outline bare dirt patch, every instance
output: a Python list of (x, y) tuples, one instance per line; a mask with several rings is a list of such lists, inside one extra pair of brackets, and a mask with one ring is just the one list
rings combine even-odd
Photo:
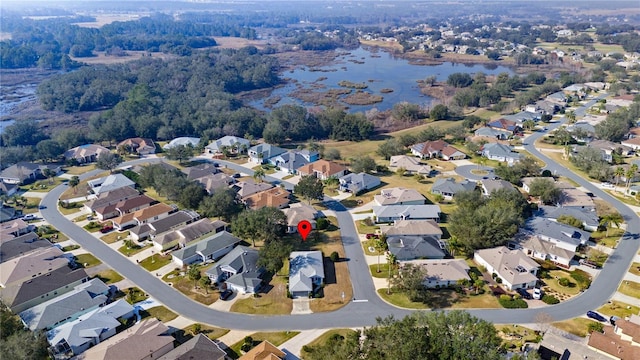
[(106, 55), (105, 52), (96, 52), (96, 56), (92, 57), (84, 57), (80, 58), (72, 57), (72, 60), (82, 63), (90, 65), (99, 64), (112, 64), (123, 63), (138, 60), (144, 57), (148, 57), (157, 58), (165, 60), (174, 59), (178, 56), (171, 54), (160, 53), (158, 52), (151, 53), (144, 51), (126, 51), (127, 56), (114, 56)]
[(257, 48), (261, 49), (267, 46), (268, 42), (264, 40), (250, 40), (245, 38), (235, 37), (213, 37), (218, 45), (215, 47), (221, 48), (225, 48), (238, 49), (249, 46), (254, 46)]
[(73, 24), (80, 27), (91, 28), (99, 28), (107, 24), (117, 21), (131, 21), (138, 20), (142, 17), (148, 14), (104, 14), (96, 15), (92, 14), (91, 16), (95, 17), (96, 21), (94, 22), (81, 22)]

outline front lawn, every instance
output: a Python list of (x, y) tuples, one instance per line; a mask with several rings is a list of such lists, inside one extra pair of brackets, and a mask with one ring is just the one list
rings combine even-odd
[(608, 304), (606, 304), (597, 310), (600, 313), (608, 316), (612, 316), (614, 315), (620, 317), (618, 318), (623, 318), (628, 317), (634, 314), (640, 314), (640, 307), (613, 300)]
[(538, 335), (534, 330), (522, 326), (516, 325), (495, 325), (498, 332), (498, 336), (503, 340), (503, 344), (505, 348), (510, 349), (519, 349), (524, 343), (529, 342), (537, 342), (541, 341), (542, 337)]
[(163, 322), (167, 322), (173, 320), (179, 316), (170, 310), (163, 306), (156, 306), (140, 312), (142, 318), (151, 317), (156, 317), (159, 321)]
[(103, 225), (95, 221), (90, 221), (89, 223), (83, 226), (84, 229), (89, 232), (93, 233), (99, 231), (101, 228), (102, 230)]
[(106, 284), (113, 284), (123, 280), (124, 279), (120, 274), (115, 271), (110, 269), (111, 270), (107, 270), (97, 273), (96, 277), (103, 281)]
[(640, 283), (635, 282), (626, 280), (623, 280), (618, 290), (620, 292), (626, 295), (634, 297), (640, 299)]
[[(580, 287), (577, 283), (575, 279), (571, 278), (569, 273), (561, 270), (550, 270), (549, 273), (550, 278), (546, 278), (542, 280), (547, 285), (542, 288), (545, 293), (556, 296), (559, 300), (565, 300), (580, 293)], [(568, 285), (563, 286), (559, 283), (564, 281), (560, 279), (567, 279)]]
[(125, 295), (125, 299), (128, 303), (132, 305), (141, 301), (145, 301), (148, 297), (148, 295), (140, 289), (137, 287), (132, 287), (130, 288), (124, 289), (122, 290)]
[[(184, 273), (180, 270), (174, 270), (163, 277), (163, 280), (170, 283), (174, 288), (193, 300), (206, 305), (210, 305), (219, 299), (219, 292), (212, 289), (203, 289), (199, 283), (197, 288), (196, 288), (193, 280), (189, 279), (186, 274), (180, 275)], [(207, 276), (203, 273), (207, 270), (207, 267), (201, 267), (201, 276)]]
[(229, 311), (248, 314), (271, 315), (280, 315), (291, 314), (293, 307), (293, 300), (287, 297), (287, 285), (283, 282), (276, 282), (272, 280), (271, 284), (265, 287), (269, 289), (267, 293), (260, 292), (257, 296), (252, 296), (245, 299), (237, 299)]
[(38, 208), (41, 201), (41, 199), (36, 197), (25, 197), (26, 201), (23, 208), (22, 209), (23, 214), (35, 213), (39, 210)]
[[(84, 205), (78, 202), (74, 202), (64, 207), (60, 206), (59, 205), (58, 210), (64, 215), (68, 215), (76, 213), (82, 210), (82, 209)], [(84, 215), (82, 221), (86, 218)]]
[(615, 248), (616, 245), (619, 239), (621, 238), (625, 231), (623, 229), (615, 228), (610, 228), (608, 232), (610, 236), (606, 236), (606, 231), (597, 231), (592, 233), (591, 237), (593, 241), (597, 244), (605, 246), (611, 248)]
[(575, 318), (573, 319), (560, 322), (556, 322), (552, 323), (553, 326), (558, 328), (562, 330), (581, 337), (586, 337), (588, 333), (588, 327), (590, 323), (599, 323), (590, 319), (582, 318)]
[(80, 166), (76, 166), (66, 167), (64, 170), (66, 174), (75, 175), (80, 175), (93, 170), (96, 168), (95, 164), (90, 164), (88, 165)]
[(126, 256), (129, 257), (138, 253), (152, 246), (152, 245), (148, 244), (143, 246), (137, 245), (131, 247), (126, 245), (121, 246), (118, 250), (120, 252)]
[(413, 302), (409, 299), (405, 293), (396, 290), (392, 288), (390, 294), (387, 294), (387, 289), (386, 288), (382, 289), (377, 290), (379, 296), (384, 300), (391, 304), (402, 308), (413, 309), (429, 309), (429, 306), (426, 304), (417, 302)]
[(64, 182), (68, 181), (59, 177), (55, 177), (51, 179), (47, 179), (39, 180), (29, 185), (21, 187), (27, 191), (36, 192), (47, 192)]
[(76, 263), (77, 263), (81, 265), (82, 267), (87, 268), (99, 265), (101, 264), (101, 261), (91, 254), (85, 254), (75, 255)]
[(379, 230), (379, 226), (375, 225), (376, 224), (370, 225), (368, 225), (368, 220), (358, 220), (354, 223), (356, 223), (357, 231), (361, 234), (371, 234), (375, 233)]
[(171, 263), (171, 259), (172, 259), (171, 255), (166, 255), (164, 256), (160, 254), (154, 254), (142, 260), (139, 264), (148, 271), (154, 271), (159, 269)]
[[(231, 330), (213, 327), (203, 324), (199, 324), (200, 326), (200, 333), (208, 337), (209, 339), (214, 340), (219, 338), (227, 334)], [(196, 324), (193, 324), (185, 328), (180, 331), (177, 331), (175, 335), (177, 341), (181, 344), (189, 340), (194, 336)]]
[(305, 350), (306, 347), (311, 347), (325, 344), (327, 341), (335, 336), (341, 336), (345, 338), (350, 334), (357, 332), (351, 329), (333, 329), (324, 333), (306, 345), (301, 348), (301, 354), (302, 358), (307, 358), (308, 354)]
[(629, 270), (629, 272), (635, 275), (640, 276), (640, 263), (636, 262), (633, 262)]
[(128, 230), (124, 232), (121, 232), (113, 231), (105, 235), (100, 237), (101, 240), (108, 244), (111, 244), (122, 239), (124, 239), (129, 235), (129, 231)]
[[(268, 341), (277, 347), (299, 334), (301, 332), (293, 331), (284, 331), (282, 332), (259, 332), (252, 334), (248, 336), (253, 340), (251, 348), (255, 347), (263, 341)], [(236, 359), (240, 357), (243, 353), (241, 350), (242, 345), (244, 344), (244, 340), (242, 340), (230, 346), (228, 354), (232, 359)]]

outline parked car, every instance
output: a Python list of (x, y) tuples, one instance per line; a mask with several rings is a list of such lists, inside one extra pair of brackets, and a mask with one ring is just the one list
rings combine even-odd
[(592, 268), (596, 269), (600, 268), (598, 264), (588, 259), (580, 259), (579, 262), (582, 265)]
[(604, 182), (603, 184), (602, 182), (602, 187), (607, 188), (614, 188), (614, 185), (609, 182)]
[(222, 292), (221, 291), (220, 298), (222, 300), (227, 300), (233, 293), (234, 292), (230, 289), (227, 289)]
[(41, 205), (37, 208), (41, 210), (43, 209), (46, 209), (47, 207), (43, 205)]
[(103, 227), (100, 230), (100, 232), (104, 234), (105, 233), (107, 233), (113, 230), (114, 229), (113, 226), (108, 225)]
[(614, 315), (615, 316), (611, 316), (609, 320), (611, 324), (615, 326), (616, 321), (620, 319), (619, 317)]
[(366, 239), (369, 239), (378, 238), (380, 237), (376, 234), (370, 233), (368, 234), (366, 234)]
[(589, 311), (585, 314), (590, 318), (601, 322), (606, 322), (607, 320), (605, 317), (598, 313), (593, 311)]
[(533, 296), (532, 294), (533, 299), (537, 299), (538, 300), (542, 298), (542, 292), (540, 288), (534, 288), (533, 291)]
[(532, 297), (531, 295), (526, 289), (522, 288), (518, 288), (517, 290), (516, 288), (517, 293), (521, 295), (523, 299), (529, 300), (533, 298)]
[(37, 218), (34, 214), (27, 214), (22, 217), (22, 220), (26, 221), (38, 219)]

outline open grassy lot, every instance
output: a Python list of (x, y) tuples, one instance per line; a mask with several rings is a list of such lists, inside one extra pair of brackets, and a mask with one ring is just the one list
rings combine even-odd
[(387, 296), (387, 289), (378, 289), (378, 294), (386, 301), (396, 306), (412, 309), (421, 309), (436, 308), (440, 309), (449, 308), (461, 309), (466, 308), (502, 308), (497, 299), (488, 290), (484, 294), (474, 295), (462, 295), (453, 290), (447, 289), (429, 290), (430, 299), (427, 303), (411, 302), (404, 293), (398, 292), (392, 288), (391, 294)]
[(623, 318), (636, 314), (636, 315), (640, 313), (640, 308), (637, 304), (633, 305), (613, 300), (609, 303), (604, 305), (596, 311), (604, 315), (610, 316), (614, 315)]
[(97, 168), (95, 164), (90, 164), (88, 165), (67, 167), (64, 169), (65, 173), (72, 175), (80, 175), (93, 170)]
[(510, 349), (519, 348), (526, 342), (539, 342), (541, 339), (534, 330), (521, 326), (507, 325), (495, 325), (498, 332), (498, 335), (503, 341), (505, 348)]
[(87, 268), (99, 265), (101, 264), (101, 261), (91, 254), (86, 253), (88, 254), (84, 254), (76, 255), (75, 257), (76, 263), (80, 264), (82, 267)]
[(29, 185), (21, 186), (21, 190), (22, 189), (26, 191), (39, 192), (47, 192), (64, 182), (68, 181), (67, 179), (63, 179), (59, 177), (55, 177), (51, 179), (45, 179), (39, 180)]
[(170, 205), (175, 204), (175, 201), (170, 200), (166, 197), (159, 194), (158, 194), (156, 190), (152, 188), (145, 188), (143, 191), (145, 195), (146, 195), (162, 203), (164, 203)]
[(615, 228), (616, 227), (609, 229), (607, 237), (607, 231), (596, 231), (592, 233), (591, 237), (594, 242), (600, 245), (606, 246), (610, 248), (615, 248), (618, 241), (621, 238), (625, 231), (623, 229)]
[(159, 269), (171, 263), (171, 259), (172, 259), (171, 255), (154, 254), (142, 260), (139, 264), (148, 271), (154, 271)]
[[(334, 336), (341, 336), (346, 338), (349, 334), (357, 332), (355, 330), (349, 329), (333, 329), (324, 333), (306, 345), (309, 346), (314, 346), (321, 345), (325, 343)], [(306, 358), (307, 354), (304, 350), (304, 346), (301, 352), (302, 358)]]
[(111, 284), (116, 283), (124, 279), (120, 274), (115, 271), (110, 269), (111, 270), (106, 270), (99, 273), (95, 276), (107, 284)]
[(635, 275), (640, 276), (640, 263), (636, 262), (633, 262), (629, 270), (629, 272)]
[[(171, 272), (164, 276), (163, 280), (171, 284), (176, 289), (188, 297), (196, 301), (206, 305), (210, 305), (219, 299), (219, 292), (212, 289), (203, 289), (200, 284), (196, 285), (193, 280), (189, 279), (185, 272), (178, 269)], [(209, 267), (201, 267), (201, 276), (206, 276), (204, 273)]]
[(586, 337), (588, 333), (588, 325), (591, 323), (598, 323), (595, 321), (584, 318), (575, 318), (573, 319), (560, 322), (556, 322), (552, 323), (553, 326), (558, 328), (562, 330), (581, 337)]
[[(556, 296), (559, 300), (566, 300), (580, 293), (580, 288), (574, 279), (569, 276), (569, 273), (561, 270), (550, 270), (549, 274), (551, 278), (547, 279), (544, 279), (546, 286), (543, 286), (543, 291), (548, 294)], [(569, 280), (569, 285), (565, 286), (561, 285), (559, 282), (561, 278), (565, 278)]]
[(105, 235), (100, 237), (101, 240), (108, 244), (111, 244), (115, 242), (125, 238), (129, 235), (129, 230), (122, 232), (113, 231)]
[(273, 282), (268, 287), (270, 288), (268, 292), (258, 294), (258, 297), (252, 297), (245, 299), (239, 299), (233, 304), (230, 310), (234, 312), (249, 314), (272, 315), (279, 315), (290, 314), (293, 308), (292, 299), (287, 298), (287, 291), (286, 284), (280, 282), (275, 284)]
[[(255, 346), (262, 342), (266, 340), (276, 346), (280, 346), (281, 345), (288, 340), (299, 334), (301, 332), (293, 331), (285, 331), (283, 332), (259, 332), (249, 335), (253, 340), (253, 346)], [(235, 359), (239, 358), (242, 354), (241, 348), (245, 340), (242, 340), (230, 346), (228, 354), (231, 358)]]
[(21, 207), (23, 214), (35, 213), (39, 210), (38, 209), (41, 199), (36, 197), (25, 197), (26, 201), (22, 204), (23, 206)]
[(626, 280), (623, 280), (619, 288), (618, 287), (618, 291), (626, 295), (634, 297), (640, 299), (640, 283), (635, 282)]
[(142, 318), (152, 317), (156, 318), (162, 322), (167, 322), (172, 320), (178, 317), (178, 315), (170, 310), (163, 306), (156, 306), (140, 312)]
[(66, 207), (63, 207), (59, 206), (58, 208), (60, 212), (64, 215), (68, 215), (76, 213), (82, 210), (83, 206), (83, 204), (81, 203), (75, 202), (70, 204)]
[(148, 243), (147, 245), (141, 246), (137, 245), (132, 247), (125, 245), (122, 246), (117, 250), (126, 256), (129, 257), (138, 253), (152, 246)]
[[(209, 338), (209, 339), (214, 340), (228, 333), (231, 330), (214, 327), (209, 326), (204, 324), (200, 324), (200, 329), (199, 333), (201, 333)], [(193, 324), (177, 332), (175, 335), (177, 341), (182, 344), (190, 339), (195, 335), (197, 335), (195, 327), (196, 324)]]

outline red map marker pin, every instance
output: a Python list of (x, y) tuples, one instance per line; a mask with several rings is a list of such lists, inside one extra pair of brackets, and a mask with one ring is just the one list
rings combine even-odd
[(299, 233), (301, 234), (303, 241), (305, 241), (312, 229), (312, 226), (310, 222), (306, 220), (303, 220), (298, 223), (297, 228)]

